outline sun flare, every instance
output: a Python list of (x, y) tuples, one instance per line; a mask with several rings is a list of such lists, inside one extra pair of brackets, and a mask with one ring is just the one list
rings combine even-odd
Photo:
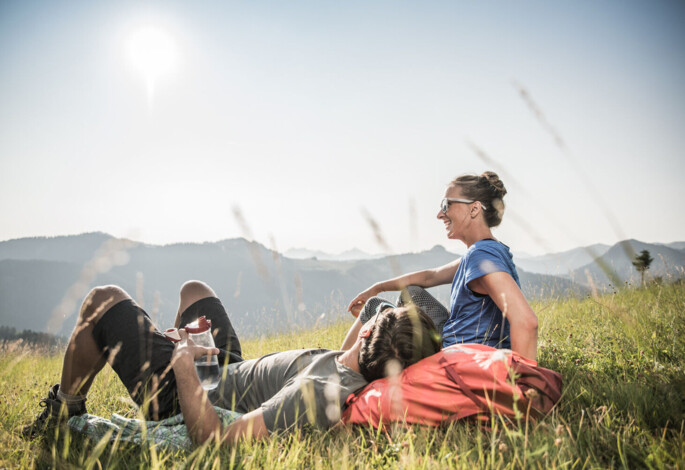
[(127, 47), (128, 57), (135, 70), (140, 73), (145, 80), (148, 88), (148, 93), (152, 95), (156, 81), (162, 76), (171, 72), (175, 68), (177, 60), (177, 50), (176, 45), (172, 37), (165, 30), (150, 26), (146, 26), (133, 32), (128, 39)]

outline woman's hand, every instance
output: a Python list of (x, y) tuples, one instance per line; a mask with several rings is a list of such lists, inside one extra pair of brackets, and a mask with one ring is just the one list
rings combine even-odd
[(350, 303), (347, 308), (347, 309), (354, 317), (358, 317), (362, 308), (368, 299), (377, 295), (383, 291), (376, 286), (378, 285), (374, 285), (362, 292), (357, 295)]
[(188, 361), (194, 362), (196, 360), (208, 355), (215, 355), (219, 354), (219, 348), (211, 348), (195, 345), (184, 328), (178, 329), (178, 331), (181, 340), (176, 343), (172, 358), (172, 364)]

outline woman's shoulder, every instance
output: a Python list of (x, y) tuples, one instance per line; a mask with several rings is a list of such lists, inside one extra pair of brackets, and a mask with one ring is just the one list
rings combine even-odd
[(509, 247), (505, 244), (497, 240), (491, 239), (484, 239), (476, 242), (472, 245), (468, 251), (471, 252), (468, 254), (479, 254), (506, 255), (507, 257), (511, 257), (511, 253)]
[(515, 270), (511, 253), (508, 246), (496, 240), (487, 239), (478, 241), (471, 246), (466, 255), (465, 269), (467, 273), (471, 273), (472, 277), (499, 271), (509, 272), (510, 273)]
[(479, 263), (486, 260), (490, 260), (498, 264), (508, 265), (513, 264), (513, 257), (508, 246), (503, 243), (496, 240), (489, 239), (485, 239), (477, 242), (472, 245), (467, 252), (464, 257), (466, 264)]

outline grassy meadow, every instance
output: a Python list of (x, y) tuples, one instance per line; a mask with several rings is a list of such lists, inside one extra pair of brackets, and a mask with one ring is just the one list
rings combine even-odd
[[(63, 428), (33, 442), (21, 440), (15, 428), (30, 422), (39, 410), (38, 401), (46, 395), (49, 386), (59, 381), (62, 354), (36, 350), (17, 344), (4, 344), (0, 353), (0, 467), (117, 468), (360, 468), (606, 468), (685, 468), (685, 283), (629, 289), (583, 299), (549, 299), (532, 305), (539, 316), (539, 365), (559, 371), (564, 379), (564, 395), (555, 412), (539, 422), (513, 426), (494, 419), (488, 429), (467, 423), (456, 423), (444, 428), (399, 427), (382, 432), (360, 427), (295, 433), (226, 449), (204, 446), (190, 453), (148, 446), (137, 446), (120, 442), (92, 442)], [(306, 347), (339, 348), (348, 326), (344, 323), (327, 328), (244, 342), (245, 357), (255, 357), (269, 352)], [(95, 381), (88, 400), (88, 412), (104, 417), (135, 412), (126, 391), (108, 365)]]

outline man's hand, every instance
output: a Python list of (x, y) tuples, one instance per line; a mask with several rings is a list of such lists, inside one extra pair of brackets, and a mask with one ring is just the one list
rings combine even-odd
[(200, 444), (219, 435), (221, 428), (221, 423), (206, 394), (201, 385), (193, 362), (209, 354), (218, 354), (218, 349), (199, 346), (194, 344), (184, 329), (178, 329), (181, 340), (176, 343), (171, 362), (176, 380), (176, 384), (180, 407), (191, 439), (196, 443)]
[(219, 354), (219, 348), (208, 348), (196, 345), (189, 336), (185, 329), (181, 328), (178, 331), (181, 340), (176, 343), (172, 358), (172, 365), (174, 365), (178, 362), (186, 363), (194, 361), (208, 355), (215, 355)]
[(261, 409), (254, 410), (238, 419), (226, 428), (222, 429), (221, 423), (205, 392), (202, 388), (194, 366), (194, 361), (209, 354), (218, 354), (219, 350), (215, 348), (206, 348), (194, 344), (184, 329), (178, 329), (181, 341), (177, 342), (172, 358), (172, 362), (181, 409), (190, 437), (197, 445), (218, 437), (223, 444), (230, 446), (241, 440), (262, 438), (269, 435)]

